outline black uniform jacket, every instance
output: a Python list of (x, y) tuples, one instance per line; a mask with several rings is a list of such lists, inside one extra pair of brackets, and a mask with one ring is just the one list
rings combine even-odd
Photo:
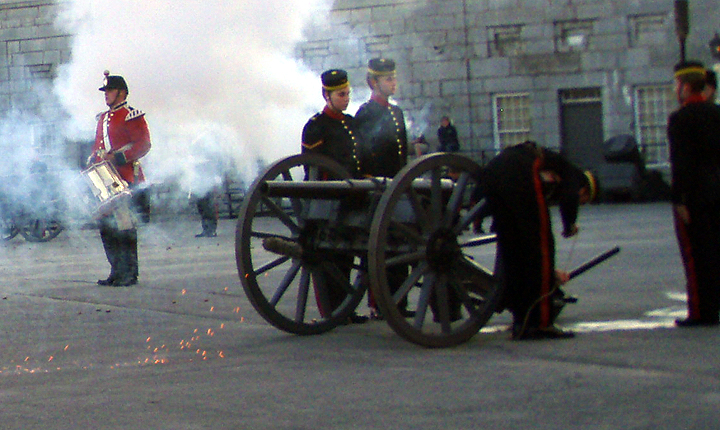
[(383, 100), (372, 99), (360, 107), (356, 114), (356, 120), (361, 137), (362, 146), (361, 157), (361, 167), (363, 175), (393, 177), (407, 163), (407, 134), (403, 112), (400, 108)]
[(673, 203), (693, 206), (704, 205), (720, 201), (720, 106), (698, 100), (692, 100), (670, 115), (668, 123), (668, 134), (670, 146), (670, 157), (672, 173), (672, 179), (671, 196)]
[(354, 118), (350, 115), (333, 112), (326, 107), (323, 111), (313, 116), (305, 125), (302, 135), (302, 153), (311, 152), (328, 156), (342, 165), (354, 177), (358, 176), (359, 164), (357, 154), (357, 144), (355, 122)]
[(585, 184), (584, 173), (556, 152), (538, 146), (533, 143), (523, 143), (505, 149), (488, 163), (481, 171), (481, 188), (486, 195), (492, 194), (501, 198), (508, 204), (518, 208), (526, 207), (535, 204), (537, 192), (534, 185), (536, 172), (534, 165), (537, 159), (541, 158), (538, 170), (548, 170), (556, 173), (562, 179), (558, 185), (547, 185), (543, 192), (548, 195), (548, 200), (559, 202), (562, 221), (566, 232), (577, 221), (579, 202), (579, 191)]

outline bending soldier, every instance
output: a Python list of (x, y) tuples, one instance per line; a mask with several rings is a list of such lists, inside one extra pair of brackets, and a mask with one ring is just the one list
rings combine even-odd
[(540, 147), (529, 141), (504, 150), (488, 163), (481, 173), (481, 187), (489, 205), (498, 239), (498, 248), (505, 281), (505, 304), (513, 315), (513, 339), (562, 338), (573, 336), (571, 332), (560, 330), (554, 326), (555, 312), (552, 301), (561, 293), (558, 287), (569, 279), (567, 273), (555, 269), (555, 250), (548, 204), (548, 198), (558, 199), (564, 228), (563, 237), (574, 236), (578, 230), (576, 224), (579, 204), (592, 200), (597, 193), (595, 181), (589, 172), (584, 173), (555, 152)]

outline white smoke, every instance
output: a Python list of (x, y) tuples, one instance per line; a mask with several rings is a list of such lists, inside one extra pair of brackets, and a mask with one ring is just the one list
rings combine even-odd
[(321, 102), (318, 76), (293, 59), (293, 50), (309, 20), (315, 16), (325, 16), (330, 8), (327, 0), (245, 0), (238, 2), (222, 0), (119, 0), (110, 2), (91, 0), (74, 0), (68, 3), (58, 22), (73, 36), (71, 61), (60, 69), (55, 90), (70, 117), (65, 133), (70, 139), (94, 139), (95, 114), (106, 109), (100, 88), (104, 70), (124, 76), (129, 85), (129, 104), (145, 112), (153, 142), (152, 151), (142, 160), (149, 183), (159, 183), (172, 178), (188, 191), (202, 191), (217, 182), (217, 174), (229, 168), (250, 181), (260, 160), (267, 162), (298, 152), (302, 127)]

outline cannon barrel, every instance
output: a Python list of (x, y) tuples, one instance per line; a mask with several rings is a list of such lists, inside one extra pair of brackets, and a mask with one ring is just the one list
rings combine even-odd
[[(262, 184), (260, 190), (269, 197), (311, 198), (320, 199), (337, 199), (357, 195), (366, 195), (373, 192), (382, 192), (390, 185), (390, 180), (383, 178), (367, 179), (328, 180), (324, 181), (267, 181)], [(431, 180), (420, 178), (413, 181), (412, 186), (417, 192), (428, 193), (433, 185)], [(453, 186), (453, 181), (449, 179), (442, 179), (439, 186), (443, 192), (449, 192)]]

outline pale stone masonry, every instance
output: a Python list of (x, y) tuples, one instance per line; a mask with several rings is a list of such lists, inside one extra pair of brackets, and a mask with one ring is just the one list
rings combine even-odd
[[(373, 56), (393, 57), (397, 62), (400, 87), (396, 100), (414, 122), (414, 134), (421, 130), (433, 144), (440, 116), (447, 114), (453, 118), (460, 134), (464, 152), (478, 159), (491, 156), (500, 146), (494, 100), (497, 95), (524, 94), (529, 100), (529, 137), (551, 147), (563, 147), (562, 96), (575, 103), (579, 94), (591, 89), (599, 104), (602, 139), (621, 134), (639, 135), (640, 131), (635, 93), (638, 87), (671, 85), (671, 68), (679, 59), (679, 44), (675, 35), (673, 0), (449, 0), (435, 1), (369, 0), (335, 0), (329, 25), (308, 30), (308, 41), (299, 45), (296, 55), (317, 72), (333, 67), (346, 68), (356, 89), (365, 87), (365, 64)], [(720, 6), (715, 0), (691, 0), (690, 5), (691, 29), (687, 44), (687, 57), (711, 63), (708, 42), (716, 31), (720, 31)]]
[(38, 0), (36, 1), (0, 1), (0, 112), (5, 113), (13, 109), (20, 110), (39, 111), (41, 102), (29, 94), (33, 86), (50, 83), (56, 75), (57, 67), (70, 59), (70, 37), (54, 25), (59, 6), (56, 1)]
[[(679, 60), (679, 46), (675, 34), (673, 0), (335, 0), (329, 19), (306, 29), (306, 41), (297, 46), (296, 57), (317, 73), (335, 67), (348, 69), (357, 96), (365, 86), (366, 61), (373, 56), (393, 57), (398, 63), (400, 89), (396, 98), (410, 120), (411, 139), (422, 133), (434, 145), (440, 116), (449, 115), (459, 130), (463, 152), (479, 160), (490, 158), (502, 144), (526, 136), (553, 148), (568, 146), (568, 136), (582, 134), (582, 112), (570, 108), (584, 101), (597, 102), (598, 110), (591, 115), (600, 127), (597, 138), (605, 139), (620, 134), (633, 134), (645, 145), (662, 145), (661, 118), (666, 111), (656, 112), (655, 129), (645, 127), (638, 96), (640, 89), (666, 90), (671, 82), (671, 67)], [(0, 115), (5, 116), (12, 111), (40, 112), (54, 106), (54, 101), (41, 98), (31, 89), (52, 82), (60, 65), (70, 59), (70, 35), (53, 25), (61, 3), (52, 0), (0, 1)], [(720, 8), (716, 0), (690, 0), (691, 31), (687, 46), (688, 57), (712, 63), (707, 43), (720, 28)], [(655, 141), (645, 135), (653, 131)], [(662, 151), (654, 157), (662, 162)]]

